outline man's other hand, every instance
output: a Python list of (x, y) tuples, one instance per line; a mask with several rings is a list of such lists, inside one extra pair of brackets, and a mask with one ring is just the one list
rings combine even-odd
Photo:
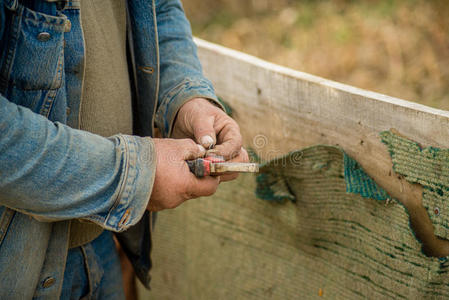
[(176, 207), (187, 200), (203, 196), (209, 196), (215, 193), (220, 181), (219, 177), (208, 176), (200, 179), (191, 173), (186, 161), (204, 156), (205, 150), (203, 146), (196, 144), (192, 139), (182, 139), (178, 140), (172, 139), (153, 139), (155, 146), (157, 161), (155, 180), (150, 200), (148, 204), (147, 209), (151, 211), (157, 211)]
[[(179, 110), (173, 129), (173, 138), (191, 138), (207, 149), (214, 146), (215, 153), (224, 157), (227, 161), (238, 162), (248, 162), (248, 154), (242, 147), (242, 138), (238, 124), (221, 109), (204, 98), (195, 98), (185, 103)], [(226, 181), (234, 179), (239, 175), (236, 173), (231, 173), (221, 176), (221, 181)]]

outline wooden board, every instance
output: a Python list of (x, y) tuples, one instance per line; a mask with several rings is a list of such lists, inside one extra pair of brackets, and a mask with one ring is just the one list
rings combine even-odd
[(389, 154), (386, 147), (380, 142), (379, 133), (385, 130), (394, 129), (401, 134), (421, 144), (449, 148), (449, 112), (428, 107), (415, 103), (360, 89), (280, 66), (262, 60), (200, 39), (195, 39), (206, 77), (212, 81), (217, 93), (234, 109), (234, 117), (240, 125), (246, 145), (252, 147), (266, 160), (277, 157), (292, 150), (318, 144), (338, 145), (361, 164), (367, 173), (371, 176), (394, 197), (400, 200), (409, 208), (421, 205), (421, 187), (409, 184), (394, 174)]
[[(233, 109), (233, 116), (240, 125), (245, 145), (251, 147), (266, 161), (294, 150), (318, 144), (337, 145), (362, 165), (366, 172), (392, 195), (403, 203), (407, 209), (396, 203), (388, 206), (377, 201), (346, 194), (342, 182), (325, 184), (333, 197), (321, 198), (307, 190), (308, 183), (315, 184), (317, 178), (304, 178), (299, 184), (300, 200), (295, 204), (275, 205), (256, 198), (254, 194), (255, 180), (252, 175), (245, 175), (235, 182), (223, 184), (216, 195), (206, 199), (192, 200), (176, 209), (161, 213), (155, 231), (153, 286), (152, 299), (262, 299), (371, 298), (397, 298), (418, 299), (428, 296), (438, 298), (448, 297), (447, 262), (424, 256), (421, 252), (421, 246), (409, 228), (408, 211), (431, 224), (421, 202), (422, 187), (408, 183), (393, 173), (390, 156), (385, 145), (381, 143), (379, 133), (393, 128), (399, 133), (426, 146), (449, 148), (449, 113), (414, 103), (359, 89), (272, 64), (236, 51), (196, 39), (205, 74), (213, 82), (217, 92)], [(353, 263), (343, 262), (339, 257), (343, 245), (354, 250), (346, 257), (355, 259)], [(367, 257), (356, 261), (358, 255)], [(340, 225), (333, 223), (337, 220), (343, 221)], [(366, 243), (368, 237), (374, 241)]]

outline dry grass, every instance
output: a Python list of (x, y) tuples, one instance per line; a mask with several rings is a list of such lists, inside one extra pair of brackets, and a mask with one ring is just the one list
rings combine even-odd
[(384, 0), (359, 1), (341, 0), (337, 1), (323, 0), (319, 1), (267, 0), (183, 0), (184, 4), (195, 34), (200, 37), (262, 58), (269, 61), (345, 83), (409, 100), (444, 109), (449, 109), (449, 17), (449, 1), (415, 0), (402, 1)]

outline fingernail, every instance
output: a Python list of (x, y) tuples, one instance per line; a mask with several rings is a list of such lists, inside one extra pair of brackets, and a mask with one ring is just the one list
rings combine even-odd
[(207, 148), (211, 146), (212, 144), (213, 146), (214, 141), (212, 137), (208, 135), (203, 136), (200, 140), (201, 144), (205, 147)]

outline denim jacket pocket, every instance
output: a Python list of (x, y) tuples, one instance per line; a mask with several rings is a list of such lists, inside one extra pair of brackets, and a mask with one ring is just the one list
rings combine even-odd
[(62, 81), (64, 56), (63, 51), (64, 39), (64, 35), (67, 19), (65, 16), (52, 16), (37, 12), (23, 6), (19, 5), (17, 11), (10, 12), (9, 25), (6, 49), (2, 49), (3, 55), (7, 55), (3, 62), (1, 77), (6, 77), (9, 83), (8, 85), (21, 90), (45, 90), (58, 89), (61, 85)]

